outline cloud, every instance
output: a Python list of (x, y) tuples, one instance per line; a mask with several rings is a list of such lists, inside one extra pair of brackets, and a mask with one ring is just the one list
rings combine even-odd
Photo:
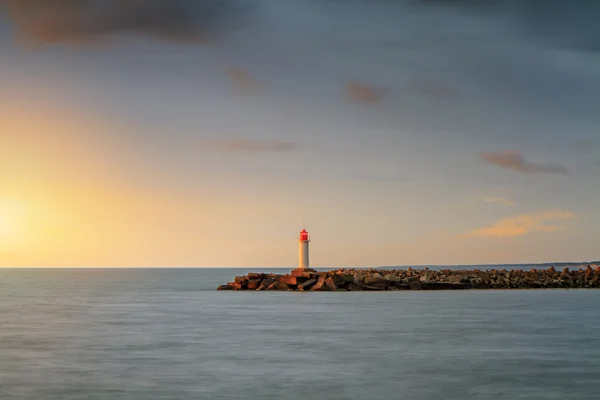
[(206, 142), (206, 147), (223, 152), (288, 152), (296, 150), (297, 146), (295, 143), (277, 140), (257, 140), (242, 138), (234, 138), (232, 139), (224, 139), (214, 140)]
[(491, 237), (498, 238), (513, 237), (520, 236), (536, 232), (554, 232), (560, 229), (558, 225), (546, 224), (547, 221), (562, 221), (576, 218), (575, 214), (569, 211), (559, 210), (550, 210), (535, 214), (514, 216), (505, 218), (500, 220), (488, 227), (477, 229), (468, 234), (469, 237), (480, 237), (487, 238)]
[[(204, 36), (227, 21), (243, 16), (253, 5), (268, 6), (268, 2), (241, 0), (0, 0), (0, 4), (7, 5), (21, 33), (31, 39), (43, 42), (86, 41), (114, 34), (133, 33), (169, 39), (188, 40)], [(600, 9), (598, 2), (589, 0), (487, 0), (483, 1), (469, 0), (407, 0), (394, 2), (404, 8), (417, 3), (424, 7), (454, 8), (459, 11), (474, 8), (484, 14), (506, 18), (518, 32), (551, 45), (581, 49), (585, 51), (600, 51), (600, 24), (596, 24)], [(344, 7), (356, 7), (359, 2), (354, 1), (339, 2)], [(364, 4), (375, 8), (383, 3), (365, 0)], [(334, 2), (322, 0), (316, 6), (327, 6)], [(308, 32), (311, 22), (306, 21), (304, 30)], [(429, 30), (434, 31), (437, 27), (432, 25)], [(296, 6), (304, 2), (296, 2)]]
[(235, 15), (238, 3), (233, 0), (53, 0), (0, 0), (0, 4), (5, 4), (14, 20), (20, 34), (28, 40), (39, 43), (74, 42), (89, 42), (107, 38), (119, 34), (133, 34), (153, 37), (165, 40), (186, 41), (201, 41), (212, 35), (230, 17)]
[(549, 46), (592, 52), (600, 52), (600, 25), (596, 22), (600, 12), (600, 5), (597, 1), (581, 0), (521, 0), (517, 1), (509, 0), (487, 0), (483, 1), (471, 0), (419, 0), (420, 5), (429, 6), (453, 7), (458, 10), (471, 8), (486, 13), (504, 17), (511, 21), (515, 29), (521, 34), (526, 34), (530, 38)]
[(501, 204), (507, 206), (514, 206), (515, 204), (516, 203), (512, 201), (507, 199), (496, 197), (487, 197), (483, 199), (485, 200), (484, 201), (488, 203), (494, 203)]
[(349, 98), (355, 101), (366, 104), (375, 104), (381, 102), (383, 95), (383, 89), (372, 86), (368, 84), (363, 83), (354, 81), (350, 81), (346, 83), (345, 88), (346, 93)]
[(543, 173), (554, 174), (565, 174), (569, 172), (567, 168), (563, 166), (550, 164), (536, 164), (528, 162), (525, 158), (524, 155), (517, 151), (506, 151), (502, 152), (484, 152), (479, 155), (487, 162), (502, 168), (509, 169), (526, 174), (539, 174)]
[(242, 94), (248, 94), (256, 92), (260, 89), (260, 84), (245, 70), (241, 68), (235, 67), (231, 67), (226, 70), (226, 74), (230, 79), (233, 85), (235, 91)]

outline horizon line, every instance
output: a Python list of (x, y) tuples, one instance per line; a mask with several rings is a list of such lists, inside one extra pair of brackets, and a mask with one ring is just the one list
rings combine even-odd
[[(595, 260), (591, 261), (565, 261), (543, 262), (504, 263), (461, 264), (407, 264), (389, 265), (367, 266), (313, 266), (310, 268), (321, 269), (341, 269), (404, 268), (450, 267), (478, 267), (501, 266), (522, 266), (564, 264), (576, 265), (593, 264), (600, 264), (600, 260)], [(87, 266), (0, 266), (0, 269), (244, 269), (248, 268), (271, 269), (280, 269), (295, 268), (298, 266), (200, 266)]]

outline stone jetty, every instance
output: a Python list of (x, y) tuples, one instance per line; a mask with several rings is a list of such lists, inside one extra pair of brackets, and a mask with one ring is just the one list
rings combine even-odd
[(393, 269), (340, 269), (327, 271), (299, 268), (292, 270), (290, 274), (250, 273), (244, 276), (237, 276), (232, 282), (219, 286), (218, 290), (296, 291), (388, 291), (411, 290), (503, 289), (554, 288), (600, 288), (600, 267), (587, 266), (587, 268), (574, 270), (567, 269), (557, 270), (553, 267), (543, 270), (532, 269), (528, 270), (443, 270), (415, 269), (409, 268), (405, 270)]

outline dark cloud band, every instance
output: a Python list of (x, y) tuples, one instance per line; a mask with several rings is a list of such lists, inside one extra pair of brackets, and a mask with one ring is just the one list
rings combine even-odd
[[(28, 39), (44, 43), (73, 41), (82, 42), (103, 39), (118, 34), (133, 34), (150, 36), (166, 40), (196, 41), (209, 39), (220, 31), (228, 29), (230, 24), (248, 16), (248, 12), (266, 4), (255, 0), (0, 0), (0, 4), (6, 5), (22, 35)], [(590, 0), (395, 0), (396, 4), (475, 10), (479, 12), (508, 17), (511, 24), (523, 33), (552, 45), (596, 52), (600, 50), (600, 1)], [(335, 5), (335, 9), (354, 7), (358, 2), (354, 0), (321, 0), (322, 4)], [(370, 7), (379, 7), (384, 1), (361, 0)]]
[(64, 42), (81, 42), (99, 40), (115, 35), (124, 34), (151, 36), (167, 40), (188, 41), (204, 40), (215, 34), (222, 25), (228, 23), (238, 9), (239, 3), (233, 0), (0, 0), (6, 5), (20, 32), (27, 39), (41, 43)]

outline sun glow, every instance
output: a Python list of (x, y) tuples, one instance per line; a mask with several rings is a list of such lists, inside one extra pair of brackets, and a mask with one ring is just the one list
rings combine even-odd
[(25, 212), (25, 204), (16, 199), (8, 197), (2, 197), (0, 200), (0, 248), (9, 247), (17, 242), (22, 238)]

